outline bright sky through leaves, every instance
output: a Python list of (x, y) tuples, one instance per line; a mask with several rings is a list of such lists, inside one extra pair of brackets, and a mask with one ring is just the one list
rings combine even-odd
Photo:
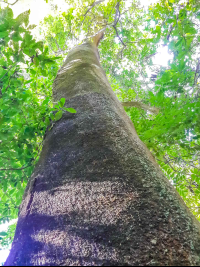
[[(1, 250), (1, 246), (0, 249), (0, 266), (2, 262), (3, 264), (7, 258), (9, 254), (10, 249), (9, 251), (9, 249), (5, 250)], [(7, 231), (8, 227), (17, 221), (18, 220), (12, 220), (12, 221), (3, 225), (0, 225), (0, 232)]]

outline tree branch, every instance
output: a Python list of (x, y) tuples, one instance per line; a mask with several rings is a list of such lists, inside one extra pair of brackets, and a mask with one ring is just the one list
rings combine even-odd
[(15, 171), (20, 170), (18, 171), (23, 170), (27, 168), (32, 166), (32, 164), (25, 167), (19, 168), (12, 168), (4, 169), (0, 169), (0, 171)]
[(171, 164), (169, 160), (164, 156), (163, 157), (165, 160), (166, 161), (165, 164), (168, 164), (170, 167), (174, 172), (178, 172), (178, 171), (174, 169), (174, 168)]
[(115, 5), (116, 12), (115, 16), (114, 25), (112, 26), (116, 26), (118, 23), (120, 18), (120, 14), (121, 15), (119, 10), (120, 2), (121, 1), (117, 2), (116, 7)]
[(173, 24), (171, 24), (169, 29), (167, 37), (167, 41), (169, 41), (171, 34), (174, 28), (173, 29)]
[(134, 107), (138, 108), (143, 109), (150, 112), (154, 114), (158, 114), (159, 113), (159, 109), (155, 107), (151, 107), (143, 103), (136, 101), (133, 101), (129, 102), (121, 102), (121, 104), (125, 107)]
[(123, 41), (121, 37), (120, 37), (117, 29), (116, 26), (113, 26), (114, 30), (115, 28), (116, 34), (117, 36), (120, 41), (125, 48), (126, 46), (126, 45)]
[(120, 10), (119, 9), (121, 0), (117, 3), (117, 4), (115, 8), (116, 8), (115, 20), (113, 26), (114, 30), (115, 28), (116, 34), (117, 36), (120, 41), (125, 48), (126, 46), (126, 45), (123, 41), (121, 37), (120, 37), (116, 26), (117, 26), (118, 23), (121, 15), (120, 12)]
[(8, 75), (8, 73), (11, 69), (17, 65), (17, 63), (16, 63), (10, 67), (6, 73), (1, 77), (0, 82), (6, 75), (7, 73)]
[(87, 10), (85, 14), (84, 13), (84, 18), (83, 22), (85, 19), (85, 18), (89, 12), (90, 12), (92, 8), (101, 3), (105, 1), (106, 0), (100, 0), (95, 2), (87, 9)]
[(0, 1), (9, 5), (14, 5), (20, 0), (16, 0), (14, 3), (9, 3), (4, 1)]
[(149, 59), (157, 54), (159, 52), (156, 52), (146, 57), (145, 56), (145, 60)]
[(14, 5), (20, 0), (17, 0), (13, 3), (9, 5)]
[(200, 59), (199, 57), (198, 61), (195, 73), (194, 82), (194, 87), (197, 83), (198, 77), (198, 73), (200, 69)]
[(118, 53), (117, 57), (119, 58), (120, 53), (121, 55), (121, 60), (123, 57), (123, 52), (126, 47), (127, 46), (123, 46), (122, 50)]
[(104, 35), (104, 31), (99, 32), (96, 36), (95, 34), (95, 37), (93, 38), (93, 42), (97, 48), (99, 44), (102, 39), (103, 39)]

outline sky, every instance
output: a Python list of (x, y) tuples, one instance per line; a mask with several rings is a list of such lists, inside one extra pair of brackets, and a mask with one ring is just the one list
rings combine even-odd
[(0, 250), (0, 267), (2, 263), (3, 264), (6, 260), (9, 254), (9, 250)]
[[(31, 10), (30, 17), (30, 24), (34, 24), (39, 25), (39, 22), (46, 16), (50, 14), (53, 14), (53, 10), (51, 9), (51, 5), (46, 3), (44, 0), (19, 0), (12, 8), (14, 12), (14, 16), (16, 17), (17, 16), (23, 12), (28, 10), (29, 9)], [(167, 47), (160, 47), (157, 54), (154, 59), (154, 64), (163, 65), (163, 66), (167, 66), (170, 55), (168, 54)], [(58, 8), (62, 9), (62, 11), (68, 8), (68, 6), (65, 1), (66, 0), (55, 0), (51, 0), (50, 3), (59, 5), (58, 6)], [(9, 253), (9, 250), (0, 250), (0, 265), (5, 261)], [(149, 5), (158, 1), (156, 0), (140, 0), (142, 5), (147, 7)], [(2, 231), (6, 231), (9, 224), (5, 224), (0, 226), (0, 232)], [(14, 0), (9, 0), (10, 4), (14, 2)], [(128, 7), (129, 0), (127, 0), (127, 5)]]
[[(30, 19), (30, 23), (33, 24), (38, 24), (46, 15), (51, 14), (52, 14), (51, 6), (51, 2), (53, 4), (57, 4), (60, 9), (64, 10), (68, 8), (68, 4), (64, 1), (66, 0), (49, 0), (49, 1), (48, 5), (45, 1), (46, 0), (20, 0), (11, 8), (13, 8), (15, 16), (16, 16), (25, 11), (29, 9), (31, 9)], [(143, 6), (147, 6), (153, 3), (155, 3), (159, 1), (157, 0), (140, 0), (140, 1)], [(131, 0), (126, 0), (127, 5), (130, 1)], [(10, 3), (14, 2), (14, 0), (9, 0)]]
[[(8, 249), (5, 250), (0, 250), (0, 267), (2, 262), (3, 263), (4, 263), (8, 256), (10, 250)], [(18, 220), (12, 220), (12, 221), (3, 225), (0, 225), (0, 232), (7, 231), (7, 230), (9, 226), (9, 225), (13, 224)], [(1, 246), (0, 248), (1, 249)]]

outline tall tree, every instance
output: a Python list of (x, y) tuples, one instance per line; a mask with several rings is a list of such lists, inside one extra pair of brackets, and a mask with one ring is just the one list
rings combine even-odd
[[(125, 107), (125, 110), (133, 122), (140, 139), (147, 145), (166, 176), (177, 190), (195, 216), (200, 219), (199, 201), (200, 197), (200, 174), (199, 170), (200, 162), (200, 139), (199, 116), (200, 112), (199, 91), (199, 80), (200, 76), (198, 56), (200, 35), (199, 27), (200, 23), (199, 5), (197, 1), (162, 0), (145, 11), (140, 7), (136, 1), (120, 1), (67, 0), (71, 7), (64, 12), (56, 13), (57, 7), (55, 6), (55, 16), (46, 18), (40, 30), (44, 33), (45, 44), (34, 39), (31, 32), (35, 25), (28, 25), (30, 11), (20, 14), (15, 20), (11, 8), (0, 9), (0, 161), (0, 224), (17, 217), (18, 211), (26, 185), (36, 163), (39, 158), (47, 125), (51, 124), (50, 128), (54, 126), (54, 121), (60, 119), (64, 111), (75, 112), (72, 108), (62, 107), (66, 99), (62, 98), (58, 103), (52, 100), (52, 84), (65, 56), (75, 44), (80, 43), (85, 39), (92, 37), (96, 31), (106, 30), (105, 37), (100, 46), (101, 62), (111, 85), (115, 93)], [(173, 55), (166, 66), (155, 65), (153, 59), (159, 46), (166, 48)], [(0, 249), (10, 244), (14, 235), (15, 225), (12, 225), (7, 232), (0, 232)], [(49, 56), (53, 54), (57, 57)]]
[(97, 48), (94, 43), (88, 42), (71, 50), (67, 58), (54, 81), (53, 92), (54, 101), (60, 101), (60, 108), (74, 107), (78, 113), (74, 114), (65, 113), (47, 132), (40, 159), (30, 180), (20, 208), (19, 219), (14, 240), (11, 251), (5, 266), (32, 265), (68, 265), (72, 266), (101, 265), (200, 265), (200, 225), (189, 211), (183, 201), (161, 171), (154, 158), (138, 137), (131, 121), (116, 97), (99, 62), (99, 56)]

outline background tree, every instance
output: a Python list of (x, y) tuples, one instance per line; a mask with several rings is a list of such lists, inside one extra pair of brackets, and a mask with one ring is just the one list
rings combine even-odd
[[(70, 2), (71, 8), (55, 17), (47, 17), (41, 27), (44, 34), (46, 46), (34, 40), (29, 32), (32, 27), (28, 28), (28, 13), (18, 17), (18, 23), (13, 19), (11, 9), (2, 10), (1, 38), (2, 42), (1, 49), (1, 65), (9, 70), (5, 76), (5, 68), (2, 68), (2, 73), (1, 122), (1, 171), (0, 175), (1, 183), (0, 195), (1, 199), (0, 210), (2, 222), (16, 218), (24, 189), (40, 153), (44, 134), (49, 121), (55, 118), (54, 113), (60, 108), (51, 102), (51, 90), (52, 84), (63, 58), (74, 45), (93, 35), (98, 31), (106, 28), (106, 35), (100, 47), (101, 60), (112, 87), (121, 101), (126, 103), (126, 110), (133, 122), (140, 137), (148, 146), (160, 165), (165, 174), (169, 178), (192, 211), (199, 219), (199, 150), (200, 146), (199, 135), (199, 63), (198, 59), (199, 33), (199, 4), (193, 1), (180, 4), (180, 1), (162, 1), (146, 12), (134, 2), (127, 3), (123, 1), (96, 1), (78, 1)], [(168, 67), (154, 66), (152, 59), (160, 45), (167, 46), (174, 58), (169, 63)], [(28, 74), (27, 79), (19, 72), (17, 78), (12, 71), (15, 64), (19, 71), (24, 68)], [(3, 245), (7, 243), (9, 236), (5, 233), (1, 233)], [(9, 40), (13, 40), (13, 45), (8, 47)], [(19, 61), (25, 65), (18, 67)], [(59, 55), (61, 59), (54, 59)], [(14, 26), (19, 24), (18, 28)]]

